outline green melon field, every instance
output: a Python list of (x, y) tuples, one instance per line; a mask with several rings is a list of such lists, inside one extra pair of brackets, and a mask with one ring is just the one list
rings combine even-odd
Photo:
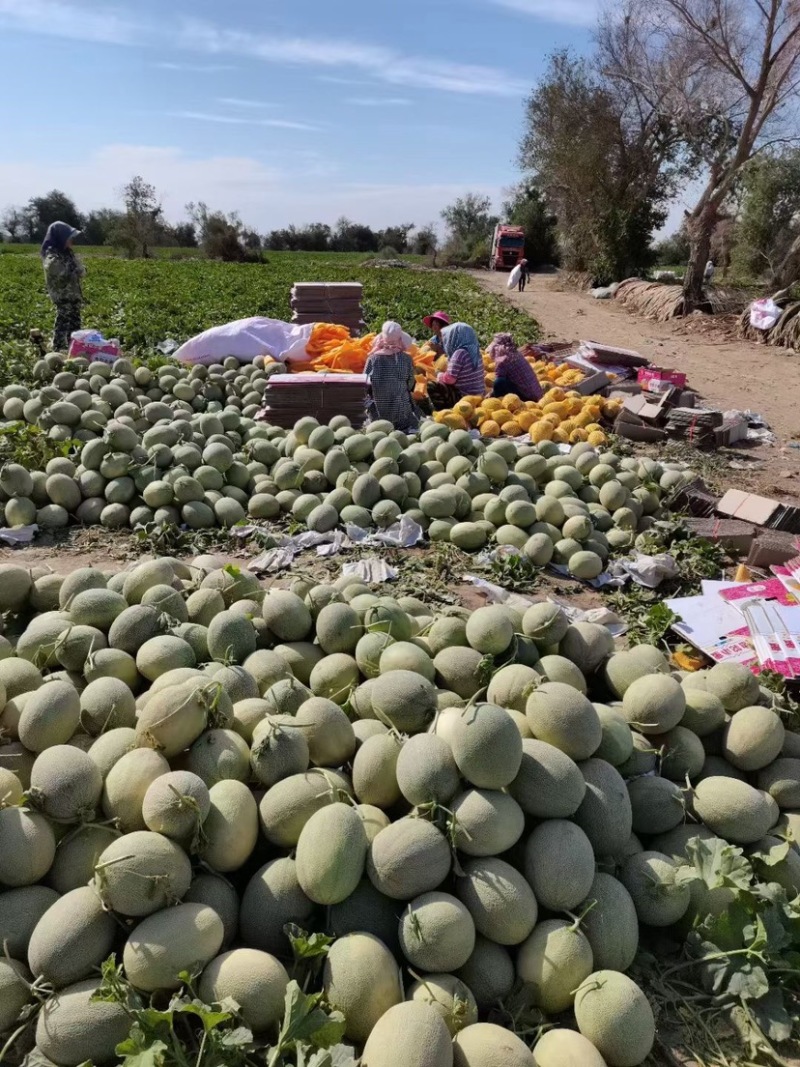
[[(87, 255), (85, 326), (99, 328), (106, 336), (119, 338), (127, 354), (145, 355), (169, 337), (180, 342), (214, 325), (255, 315), (290, 319), (290, 290), (295, 281), (359, 281), (364, 285), (364, 317), (372, 330), (388, 318), (397, 320), (411, 333), (425, 337), (421, 317), (440, 307), (475, 326), (483, 341), (499, 330), (512, 330), (521, 341), (536, 339), (537, 326), (527, 315), (482, 292), (472, 277), (456, 272), (365, 266), (361, 255), (334, 254), (270, 253), (262, 264), (231, 264), (201, 260), (128, 260)], [(18, 380), (23, 346), (31, 329), (51, 330), (53, 313), (44, 286), (39, 258), (34, 254), (0, 255), (0, 382)]]

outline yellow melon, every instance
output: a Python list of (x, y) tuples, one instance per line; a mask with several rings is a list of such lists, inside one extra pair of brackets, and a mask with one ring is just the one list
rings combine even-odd
[(440, 421), (450, 429), (452, 430), (459, 429), (466, 429), (469, 427), (463, 417), (454, 411), (451, 411), (446, 413)]
[(513, 414), (519, 410), (522, 405), (522, 402), (518, 395), (511, 393), (513, 394), (508, 394), (503, 397), (503, 406)]
[(501, 425), (501, 429), (503, 434), (510, 437), (519, 437), (523, 432), (520, 424), (516, 420), (511, 420)]
[(493, 397), (489, 397), (484, 399), (481, 406), (485, 411), (492, 412), (497, 412), (502, 406), (502, 402), (497, 398)]
[(559, 427), (553, 431), (552, 441), (558, 443), (568, 443), (569, 439), (568, 435)]
[(605, 446), (608, 442), (606, 434), (601, 431), (595, 431), (588, 435), (588, 441), (592, 446), (597, 447)]
[(536, 443), (553, 439), (554, 428), (552, 424), (546, 420), (540, 420), (530, 428), (531, 439)]
[(494, 419), (488, 419), (482, 423), (480, 427), (482, 435), (488, 437), (500, 437), (500, 426)]

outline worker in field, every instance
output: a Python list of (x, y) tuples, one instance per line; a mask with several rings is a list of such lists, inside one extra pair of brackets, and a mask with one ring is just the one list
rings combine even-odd
[(517, 347), (511, 333), (498, 333), (494, 337), (488, 349), (488, 353), (495, 363), (495, 379), (492, 396), (503, 397), (509, 394), (514, 394), (524, 401), (538, 401), (543, 396), (543, 390), (534, 370)]
[(436, 311), (432, 315), (426, 316), (423, 320), (424, 324), (433, 332), (433, 337), (429, 340), (428, 345), (433, 348), (437, 356), (444, 355), (444, 350), (441, 339), (441, 335), (444, 328), (450, 325), (450, 318), (444, 311)]
[(82, 283), (85, 268), (73, 251), (73, 241), (81, 232), (69, 224), (57, 220), (49, 226), (41, 248), (41, 254), (48, 294), (56, 309), (56, 315), (53, 339), (53, 349), (62, 353), (68, 350), (72, 334), (81, 329), (81, 307), (83, 302)]
[(442, 345), (448, 360), (447, 369), (438, 375), (437, 381), (430, 383), (428, 387), (428, 397), (435, 410), (450, 409), (464, 396), (483, 396), (485, 392), (485, 379), (483, 361), (477, 334), (473, 328), (467, 324), (459, 322), (445, 327), (441, 334)]
[(365, 368), (370, 394), (367, 406), (368, 417), (372, 420), (384, 419), (392, 423), (395, 428), (407, 433), (416, 431), (419, 423), (419, 414), (412, 395), (416, 385), (413, 363), (408, 351), (413, 339), (404, 332), (398, 323), (387, 320), (372, 346)]

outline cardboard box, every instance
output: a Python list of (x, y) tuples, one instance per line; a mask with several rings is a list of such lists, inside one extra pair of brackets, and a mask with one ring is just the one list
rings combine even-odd
[(637, 375), (638, 381), (646, 391), (660, 393), (667, 387), (685, 388), (687, 381), (687, 377), (685, 373), (668, 368), (650, 366), (640, 368)]
[(778, 566), (788, 562), (798, 555), (797, 535), (787, 533), (771, 531), (761, 533), (752, 544), (747, 560), (747, 566), (765, 569), (772, 566)]
[(658, 427), (630, 422), (618, 417), (614, 426), (614, 432), (626, 439), (641, 442), (661, 442), (667, 439), (667, 433)]
[(729, 489), (717, 505), (717, 510), (720, 514), (750, 522), (760, 526), (766, 526), (780, 506), (777, 501), (735, 489)]
[(748, 552), (754, 544), (757, 534), (757, 528), (751, 524), (731, 519), (697, 518), (690, 518), (683, 521), (687, 528), (697, 536), (722, 545), (726, 550), (738, 554), (743, 554)]
[(582, 340), (581, 345), (591, 351), (591, 358), (600, 363), (630, 367), (646, 367), (650, 364), (647, 359), (637, 352), (589, 340)]
[(614, 398), (623, 399), (629, 396), (640, 395), (642, 391), (641, 386), (636, 382), (615, 382), (609, 392), (609, 397)]
[(574, 387), (576, 391), (582, 395), (586, 396), (599, 393), (610, 386), (612, 384), (612, 380), (605, 372), (599, 371), (594, 374), (588, 376)]
[(800, 534), (800, 508), (771, 499), (733, 489), (728, 491), (719, 503), (717, 509), (720, 514), (749, 521), (768, 528), (794, 534)]

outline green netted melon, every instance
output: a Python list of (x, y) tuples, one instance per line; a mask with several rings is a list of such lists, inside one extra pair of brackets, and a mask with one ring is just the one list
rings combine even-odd
[(658, 735), (665, 734), (679, 724), (684, 714), (686, 705), (685, 692), (677, 680), (665, 675), (648, 675), (635, 680), (625, 691), (622, 703), (622, 712), (629, 723), (642, 733), (648, 735)]
[(655, 1022), (652, 1009), (642, 990), (626, 975), (610, 970), (600, 970), (589, 976), (577, 990), (574, 1003), (576, 1020), (580, 1031), (602, 1055), (609, 1067), (637, 1067), (647, 1059), (655, 1041)]
[(593, 954), (590, 944), (581, 930), (569, 921), (554, 919), (540, 922), (519, 949), (517, 960), (517, 973), (531, 995), (534, 1004), (547, 1014), (556, 1014), (568, 1010), (572, 1005), (576, 990), (593, 970)]
[(529, 696), (526, 706), (526, 714), (534, 737), (560, 749), (574, 760), (586, 760), (594, 754), (602, 741), (602, 729), (597, 712), (587, 698), (571, 686), (555, 682), (546, 682)]
[(620, 879), (632, 898), (640, 923), (657, 928), (670, 926), (681, 919), (689, 907), (691, 895), (689, 886), (678, 877), (676, 867), (668, 857), (657, 852), (640, 852), (628, 858), (622, 868)]

